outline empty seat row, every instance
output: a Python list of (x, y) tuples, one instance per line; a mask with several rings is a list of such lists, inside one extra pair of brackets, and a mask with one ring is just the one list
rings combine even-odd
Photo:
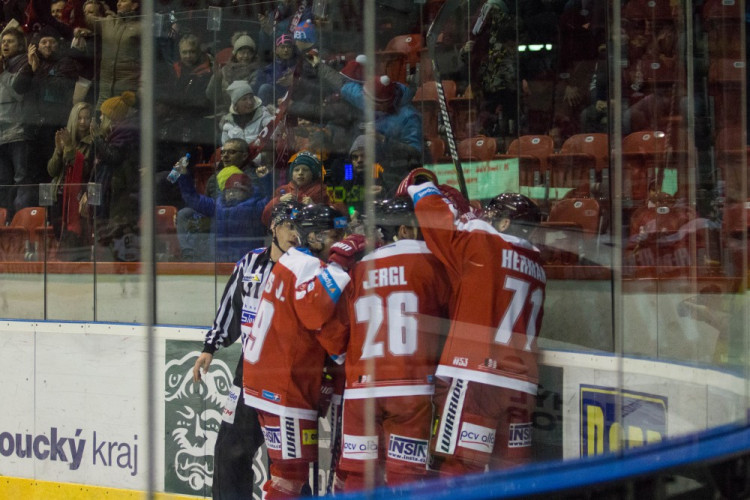
[[(47, 223), (47, 216), (45, 207), (26, 207), (16, 212), (9, 225), (5, 226), (6, 209), (0, 209), (0, 261), (56, 261), (59, 243), (54, 234), (52, 226)], [(175, 260), (181, 255), (176, 233), (176, 220), (177, 208), (173, 206), (156, 206), (155, 211), (155, 232), (156, 240), (155, 245), (158, 260)]]
[(3, 207), (0, 217), (1, 222), (0, 229), (0, 260), (13, 261), (31, 260), (37, 255), (44, 255), (45, 251), (53, 253), (55, 240), (52, 236), (52, 227), (47, 224), (45, 207), (27, 207), (17, 211), (8, 225), (6, 226), (7, 211)]

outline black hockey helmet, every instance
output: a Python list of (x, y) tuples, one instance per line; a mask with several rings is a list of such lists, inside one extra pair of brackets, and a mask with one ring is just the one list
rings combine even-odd
[(336, 209), (330, 206), (322, 204), (313, 204), (304, 207), (299, 211), (295, 219), (302, 241), (305, 242), (309, 233), (333, 229), (337, 229), (346, 230), (348, 221), (346, 216)]
[(281, 202), (275, 205), (272, 210), (270, 219), (269, 226), (272, 227), (286, 220), (295, 220), (298, 215), (304, 206), (300, 203), (296, 201), (287, 201), (285, 202)]
[(404, 225), (413, 227), (417, 227), (417, 222), (414, 212), (414, 206), (410, 197), (397, 197), (395, 198), (380, 200), (376, 201), (374, 207), (375, 221), (375, 225), (380, 228), (384, 239), (387, 244), (393, 242), (400, 226)]
[(491, 223), (507, 218), (511, 220), (511, 225), (519, 228), (523, 236), (527, 235), (533, 227), (539, 224), (542, 219), (542, 214), (537, 204), (529, 198), (519, 193), (501, 193), (492, 199), (485, 208), (483, 214), (483, 218), (487, 221)]

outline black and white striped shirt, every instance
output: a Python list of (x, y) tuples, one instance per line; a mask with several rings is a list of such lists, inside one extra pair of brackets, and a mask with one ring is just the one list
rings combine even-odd
[(257, 311), (264, 286), (274, 264), (270, 257), (270, 247), (255, 249), (248, 253), (236, 264), (232, 274), (223, 292), (212, 328), (207, 331), (204, 344), (203, 352), (213, 353), (221, 347), (228, 347), (241, 337), (243, 346), (246, 339), (246, 332), (249, 328), (242, 328), (243, 324), (251, 324)]

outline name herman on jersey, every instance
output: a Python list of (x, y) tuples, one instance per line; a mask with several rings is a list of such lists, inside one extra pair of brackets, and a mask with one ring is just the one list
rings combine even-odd
[(531, 277), (543, 283), (546, 283), (546, 275), (541, 265), (522, 255), (519, 255), (516, 251), (509, 249), (504, 249), (502, 252), (502, 267), (516, 271)]

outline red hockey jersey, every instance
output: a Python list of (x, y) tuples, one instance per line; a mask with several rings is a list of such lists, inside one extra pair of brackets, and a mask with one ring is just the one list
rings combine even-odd
[(423, 241), (413, 240), (400, 240), (395, 243), (382, 247), (365, 257), (352, 269), (352, 280), (339, 306), (340, 316), (323, 330), (323, 336), (329, 336), (337, 349), (346, 349), (346, 384), (345, 395), (346, 399), (432, 394), (434, 390), (434, 376), (447, 329), (447, 316), (450, 291), (443, 266), (431, 253)]
[(317, 258), (297, 249), (290, 249), (275, 265), (266, 282), (260, 305), (244, 348), (243, 387), (246, 404), (277, 415), (315, 420), (326, 351), (333, 355), (341, 354), (320, 338), (320, 327), (335, 314), (337, 302), (350, 280), (349, 275), (336, 266), (327, 266)]
[(541, 327), (545, 294), (546, 278), (538, 250), (525, 240), (500, 233), (485, 221), (476, 219), (466, 222), (456, 221), (453, 207), (430, 182), (408, 188), (415, 203), (415, 211), (428, 247), (447, 268), (454, 292), (450, 328), (436, 376), (464, 379), (536, 394), (538, 377), (536, 337)]

